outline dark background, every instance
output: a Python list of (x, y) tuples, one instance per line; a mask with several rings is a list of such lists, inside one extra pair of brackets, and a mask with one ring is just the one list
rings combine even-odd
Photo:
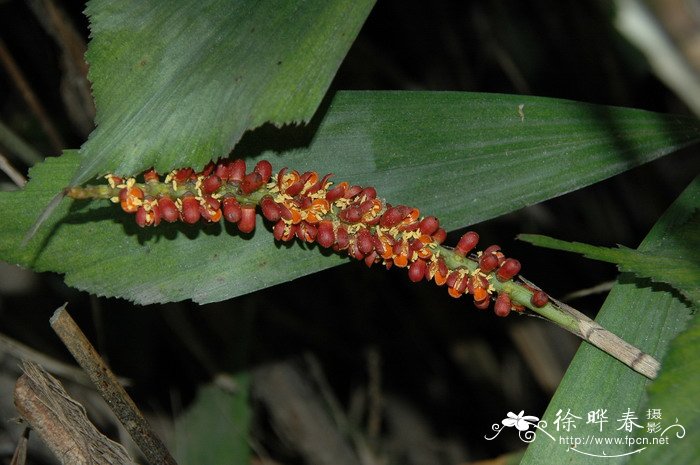
[[(509, 410), (541, 416), (579, 341), (547, 322), (515, 317), (504, 319), (474, 309), (466, 299), (454, 300), (444, 290), (427, 283), (410, 284), (403, 271), (349, 264), (225, 302), (202, 306), (185, 303), (140, 307), (118, 299), (97, 298), (64, 286), (60, 275), (31, 273), (7, 266), (0, 268), (0, 332), (58, 359), (73, 361), (48, 326), (48, 318), (63, 301), (117, 373), (133, 380), (130, 392), (142, 408), (165, 423), (191, 400), (199, 384), (208, 382), (219, 371), (241, 371), (287, 360), (318, 388), (318, 379), (310, 374), (309, 358), (318, 361), (335, 397), (376, 452), (396, 464), (453, 464), (488, 458), (523, 447), (514, 438), (488, 442), (482, 438)], [(690, 112), (652, 73), (643, 56), (613, 29), (611, 4), (601, 1), (380, 1), (373, 11), (332, 84), (332, 89), (397, 89), (450, 90), (528, 94), (683, 114)], [(469, 228), (477, 229), (485, 243), (496, 243), (523, 263), (525, 276), (559, 298), (615, 279), (616, 268), (575, 256), (538, 249), (513, 239), (519, 233), (538, 233), (601, 245), (637, 246), (661, 214), (697, 173), (699, 164), (689, 149), (596, 185)], [(61, 91), (62, 66), (59, 47), (25, 1), (0, 1), (0, 36), (63, 138), (66, 148), (79, 148), (87, 133), (71, 123)], [(0, 70), (0, 120), (44, 155), (58, 155), (6, 72)], [(258, 448), (282, 464), (308, 463), (310, 459), (272, 427), (265, 399), (254, 400), (254, 426), (251, 434)], [(19, 429), (7, 422), (11, 384), (18, 374), (16, 359), (0, 351), (3, 382), (0, 393), (5, 414), (0, 425), (0, 461), (8, 463)], [(57, 2), (84, 41), (89, 34), (80, 3)], [(366, 428), (369, 390), (381, 388), (381, 429)], [(604, 301), (605, 291), (568, 302), (593, 317)], [(3, 150), (20, 171), (29, 167)], [(454, 244), (464, 230), (450, 233), (447, 244)], [(48, 463), (39, 451), (30, 463)], [(0, 173), (0, 180), (9, 189), (9, 180)], [(114, 433), (108, 422), (103, 427)]]

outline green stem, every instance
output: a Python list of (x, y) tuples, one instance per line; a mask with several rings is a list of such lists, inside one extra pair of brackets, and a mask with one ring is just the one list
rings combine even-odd
[[(660, 368), (660, 364), (656, 359), (623, 340), (594, 321), (571, 307), (555, 300), (547, 303), (541, 307), (534, 306), (531, 301), (533, 291), (527, 287), (513, 280), (501, 282), (491, 273), (489, 281), (497, 292), (504, 292), (509, 295), (512, 301), (525, 307), (544, 318), (572, 333), (619, 360), (639, 373), (651, 379), (655, 378)], [(478, 265), (474, 259), (460, 256), (448, 248), (441, 246), (440, 252), (450, 269), (462, 266), (474, 271)]]

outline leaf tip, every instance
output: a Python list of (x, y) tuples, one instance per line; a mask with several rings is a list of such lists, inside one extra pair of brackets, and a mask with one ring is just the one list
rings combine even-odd
[(25, 235), (20, 245), (23, 249), (36, 234), (44, 222), (48, 219), (58, 206), (66, 194), (66, 189), (65, 189), (55, 195), (40, 214)]

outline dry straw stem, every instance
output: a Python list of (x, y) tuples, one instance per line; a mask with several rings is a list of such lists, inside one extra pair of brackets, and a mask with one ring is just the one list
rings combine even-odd
[(256, 398), (268, 407), (271, 417), (270, 421), (281, 440), (296, 449), (306, 463), (317, 465), (361, 465), (362, 463), (333, 418), (324, 401), (303, 371), (293, 362), (286, 361), (273, 363), (257, 368), (253, 372), (253, 392)]
[(23, 432), (21, 437), (19, 439), (11, 460), (9, 465), (25, 465), (27, 456), (28, 441), (29, 437), (30, 428), (26, 427)]
[(135, 464), (121, 445), (112, 441), (100, 433), (88, 419), (84, 407), (69, 396), (58, 381), (42, 369), (38, 364), (31, 362), (23, 362), (23, 374), (17, 381), (14, 391), (14, 403), (21, 416), (39, 435), (61, 464), (72, 465), (90, 465)]
[(27, 182), (26, 178), (18, 171), (11, 164), (6, 157), (2, 154), (0, 154), (0, 170), (6, 174), (17, 186), (17, 187), (22, 188)]
[(88, 65), (84, 57), (87, 47), (85, 41), (61, 7), (53, 0), (30, 0), (28, 4), (45, 31), (53, 37), (60, 51), (60, 56), (63, 74), (61, 81), (61, 95), (69, 117), (74, 125), (78, 128), (83, 136), (87, 137), (94, 127), (95, 109), (89, 83), (87, 79)]
[(114, 374), (106, 365), (94, 348), (68, 313), (65, 304), (56, 310), (50, 320), (51, 327), (56, 333), (92, 381), (100, 394), (106, 401), (146, 458), (153, 465), (172, 465), (177, 464), (162, 442), (152, 429), (133, 401), (123, 388)]
[(37, 363), (43, 367), (49, 372), (62, 378), (70, 380), (86, 386), (89, 385), (90, 381), (80, 368), (62, 362), (23, 344), (9, 337), (4, 334), (0, 333), (0, 354), (8, 354), (20, 360)]
[[(660, 369), (660, 363), (650, 355), (633, 346), (574, 308), (550, 297), (551, 302), (541, 308), (532, 310), (561, 327), (569, 331), (625, 364), (634, 370), (650, 379), (655, 379)], [(520, 279), (530, 286), (535, 286), (520, 275)]]
[(594, 346), (616, 358), (634, 370), (650, 379), (655, 379), (660, 369), (660, 364), (656, 359), (630, 344), (575, 309), (561, 302), (554, 300), (555, 305), (552, 306), (565, 315), (570, 315), (574, 318), (576, 323), (573, 329), (563, 326)]
[(48, 116), (47, 112), (34, 92), (7, 48), (4, 41), (0, 40), (0, 62), (12, 80), (27, 104), (39, 122), (43, 130), (49, 139), (54, 150), (57, 154), (66, 146), (57, 129)]

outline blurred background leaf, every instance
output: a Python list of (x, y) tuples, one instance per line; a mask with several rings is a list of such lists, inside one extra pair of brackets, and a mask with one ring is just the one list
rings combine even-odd
[(700, 212), (696, 210), (684, 225), (677, 228), (674, 232), (673, 239), (667, 237), (660, 240), (656, 246), (649, 247), (648, 251), (642, 252), (624, 247), (612, 248), (605, 248), (581, 243), (564, 241), (544, 236), (523, 234), (519, 238), (540, 247), (544, 247), (583, 254), (585, 257), (617, 264), (620, 271), (631, 272), (641, 278), (648, 278), (659, 283), (667, 283), (680, 292), (695, 305), (700, 305), (700, 225), (698, 221)]
[[(590, 345), (582, 344), (542, 418), (547, 421), (550, 433), (555, 434), (555, 442), (541, 434), (528, 448), (521, 465), (538, 464), (544, 460), (556, 463), (587, 464), (593, 459), (588, 454), (606, 455), (606, 463), (625, 464), (632, 458), (628, 453), (643, 446), (626, 444), (578, 445), (578, 453), (559, 443), (558, 436), (585, 438), (590, 433), (598, 437), (623, 438), (642, 433), (630, 432), (621, 427), (620, 420), (629, 409), (639, 424), (646, 425), (647, 408), (665, 408), (664, 424), (670, 423), (675, 415), (681, 424), (696, 426), (700, 416), (696, 408), (686, 409), (684, 400), (658, 395), (653, 400), (660, 401), (658, 407), (647, 400), (646, 389), (653, 383)], [(651, 282), (628, 273), (622, 273), (595, 320), (603, 326), (642, 350), (663, 361), (658, 383), (662, 386), (670, 379), (677, 383), (676, 392), (686, 394), (695, 399), (698, 393), (697, 376), (682, 377), (673, 372), (679, 370), (684, 373), (696, 363), (689, 360), (678, 363), (679, 354), (698, 353), (698, 341), (694, 334), (680, 337), (675, 346), (675, 354), (671, 353), (664, 359), (674, 338), (684, 330), (691, 316), (691, 309), (670, 286)], [(669, 244), (668, 236), (683, 236), (688, 222), (693, 217), (700, 198), (700, 179), (690, 185), (653, 228), (640, 246), (639, 251), (655, 250), (661, 252), (664, 243)], [(697, 457), (698, 445), (692, 438), (682, 439), (673, 438), (672, 445), (649, 446), (649, 449), (661, 449), (652, 455), (656, 457), (676, 457), (666, 453), (666, 449), (679, 449), (678, 456)], [(568, 410), (578, 417), (576, 429), (562, 430), (553, 421), (560, 410), (564, 416)], [(600, 432), (597, 424), (587, 424), (587, 412), (605, 408), (608, 421)], [(674, 436), (676, 431), (671, 431), (669, 436)], [(640, 454), (647, 455), (647, 449)]]
[(179, 465), (213, 464), (248, 464), (251, 458), (248, 434), (251, 418), (251, 410), (248, 397), (249, 387), (249, 375), (240, 375), (232, 378), (233, 384), (227, 389), (216, 384), (211, 384), (200, 387), (192, 404), (177, 419), (175, 426), (175, 437), (171, 448)]
[[(679, 463), (693, 463), (700, 455), (700, 410), (696, 402), (700, 395), (700, 331), (700, 314), (697, 310), (685, 331), (672, 341), (660, 375), (648, 388), (648, 399), (642, 411), (646, 412), (650, 409), (658, 409), (660, 416), (658, 422), (664, 435), (657, 433), (657, 437), (668, 437), (668, 445), (649, 448), (643, 453), (629, 461), (630, 465), (674, 464)], [(640, 430), (638, 437), (644, 437)], [(681, 428), (670, 425), (679, 424)]]
[(271, 122), (278, 126), (307, 122), (315, 112), (330, 83), (371, 9), (375, 1), (315, 0), (306, 2), (246, 1), (231, 2), (223, 0), (129, 1), (91, 0), (85, 11), (90, 20), (91, 38), (86, 57), (90, 65), (90, 74), (97, 110), (97, 128), (81, 149), (81, 164), (70, 184), (80, 184), (98, 174), (113, 172), (128, 175), (140, 172), (152, 166), (162, 173), (183, 165), (201, 167), (209, 161), (227, 155), (246, 130)]

